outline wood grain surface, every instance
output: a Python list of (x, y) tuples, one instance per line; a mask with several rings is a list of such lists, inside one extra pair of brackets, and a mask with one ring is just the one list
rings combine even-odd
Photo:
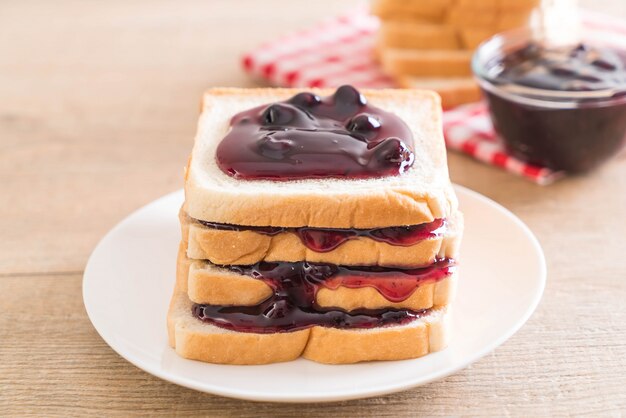
[[(157, 379), (124, 361), (101, 340), (87, 318), (81, 296), (82, 273), (88, 256), (101, 236), (132, 210), (182, 185), (182, 169), (191, 146), (200, 95), (209, 86), (252, 86), (239, 67), (239, 54), (260, 42), (350, 7), (355, 2), (250, 0), (230, 1), (65, 1), (0, 2), (0, 416), (138, 415), (283, 416), (364, 416), (387, 417), (427, 415), (460, 416), (618, 416), (626, 413), (626, 157), (622, 156), (589, 176), (566, 179), (550, 187), (541, 187), (456, 154), (449, 155), (452, 180), (493, 198), (521, 217), (537, 235), (544, 248), (549, 269), (546, 293), (537, 311), (524, 328), (497, 350), (468, 368), (441, 381), (401, 393), (365, 400), (316, 405), (285, 405), (245, 402), (199, 393)], [(584, 3), (626, 17), (626, 2), (605, 0)]]

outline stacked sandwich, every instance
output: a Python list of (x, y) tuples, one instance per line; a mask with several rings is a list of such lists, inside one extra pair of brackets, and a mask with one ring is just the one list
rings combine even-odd
[(478, 100), (480, 96), (479, 89), (471, 77), (470, 64), (473, 50), (483, 41), (499, 32), (527, 25), (532, 11), (541, 2), (539, 0), (373, 0), (373, 13), (379, 16), (381, 20), (377, 52), (385, 71), (394, 77), (401, 86), (434, 89), (441, 95), (444, 107), (451, 107), (461, 104)]
[(304, 92), (288, 89), (213, 89), (205, 94), (195, 143), (185, 174), (185, 202), (180, 212), (182, 239), (178, 255), (177, 280), (168, 315), (169, 343), (181, 357), (222, 364), (260, 364), (292, 360), (299, 357), (330, 364), (414, 358), (446, 347), (449, 336), (449, 315), (456, 282), (456, 258), (464, 224), (449, 180), (442, 132), (440, 100), (434, 92), (414, 90), (384, 90), (360, 92), (349, 85), (335, 90)]

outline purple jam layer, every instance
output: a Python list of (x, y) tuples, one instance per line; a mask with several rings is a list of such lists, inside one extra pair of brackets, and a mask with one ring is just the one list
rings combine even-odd
[(397, 116), (369, 104), (364, 96), (352, 86), (342, 86), (331, 96), (322, 98), (312, 93), (300, 93), (285, 101), (263, 105), (237, 114), (231, 120), (231, 129), (218, 146), (216, 152), (217, 164), (223, 172), (233, 177), (243, 179), (267, 179), (276, 181), (313, 178), (337, 177), (346, 178), (369, 178), (402, 174), (414, 163), (413, 136), (407, 125)]
[(445, 233), (446, 223), (445, 219), (436, 219), (432, 222), (416, 225), (380, 228), (376, 229), (345, 229), (311, 228), (307, 227), (295, 228), (242, 226), (238, 225), (215, 223), (197, 220), (203, 225), (214, 229), (234, 231), (250, 231), (271, 236), (286, 232), (296, 233), (305, 247), (317, 252), (330, 252), (348, 240), (360, 237), (366, 237), (376, 241), (383, 242), (397, 246), (411, 246), (423, 240), (439, 237)]
[(251, 266), (224, 266), (232, 271), (262, 280), (273, 289), (273, 294), (260, 304), (253, 306), (229, 306), (194, 304), (191, 311), (196, 318), (220, 327), (241, 332), (265, 333), (288, 332), (295, 331), (315, 326), (323, 326), (341, 328), (370, 328), (388, 325), (402, 325), (421, 317), (429, 310), (413, 311), (405, 309), (362, 309), (348, 312), (338, 308), (321, 308), (316, 303), (316, 294), (321, 287), (335, 289), (342, 285), (350, 288), (373, 287), (390, 302), (400, 302), (407, 299), (419, 286), (441, 280), (451, 274), (455, 268), (454, 260), (442, 259), (426, 267), (410, 269), (394, 269), (378, 267), (351, 267), (310, 263), (306, 262), (288, 263), (283, 262), (275, 263), (261, 262)]

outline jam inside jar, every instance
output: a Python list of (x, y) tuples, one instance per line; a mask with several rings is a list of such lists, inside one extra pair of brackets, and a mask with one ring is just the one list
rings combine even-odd
[(581, 173), (593, 169), (620, 151), (624, 146), (626, 138), (626, 52), (612, 46), (596, 42), (594, 34), (588, 31), (582, 34), (584, 41), (578, 44), (558, 47), (551, 47), (533, 41), (529, 30), (517, 30), (494, 36), (480, 46), (473, 59), (472, 66), (487, 102), (494, 127), (504, 141), (509, 152), (521, 159), (530, 163), (569, 173)]

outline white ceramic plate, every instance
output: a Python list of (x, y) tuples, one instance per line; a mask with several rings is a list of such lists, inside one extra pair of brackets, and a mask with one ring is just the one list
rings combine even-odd
[(459, 288), (454, 308), (453, 340), (446, 350), (413, 360), (331, 366), (300, 359), (293, 362), (256, 366), (213, 365), (179, 358), (167, 343), (166, 314), (175, 278), (175, 262), (180, 235), (177, 214), (183, 199), (182, 191), (169, 194), (136, 211), (110, 231), (97, 246), (90, 258), (83, 278), (83, 298), (89, 318), (104, 340), (120, 355), (138, 367), (165, 380), (197, 390), (225, 396), (252, 400), (294, 402), (332, 401), (375, 396), (403, 390), (450, 375), (487, 354), (515, 333), (532, 314), (542, 295), (546, 274), (545, 260), (540, 245), (529, 229), (516, 217), (501, 206), (477, 193), (457, 186), (461, 209), (465, 213), (466, 226), (462, 248)]

